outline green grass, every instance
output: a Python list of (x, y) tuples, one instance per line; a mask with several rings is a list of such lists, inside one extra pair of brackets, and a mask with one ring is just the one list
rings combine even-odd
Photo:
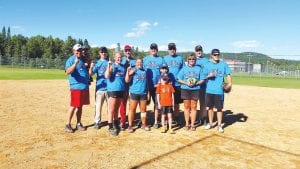
[(67, 75), (65, 74), (64, 70), (50, 69), (38, 69), (16, 68), (0, 67), (0, 80), (30, 80), (49, 79), (67, 79)]
[[(64, 70), (50, 69), (42, 69), (14, 68), (0, 66), (0, 80), (29, 80), (50, 79), (48, 80), (55, 79), (67, 79), (67, 75), (65, 74)], [(292, 78), (287, 78), (271, 76), (258, 76), (256, 75), (250, 76), (246, 74), (234, 74), (233, 79), (233, 84), (255, 86), (267, 87), (280, 88), (289, 88), (300, 89), (300, 79)]]
[(292, 78), (274, 77), (267, 77), (261, 76), (263, 77), (255, 76), (233, 76), (233, 84), (243, 85), (256, 86), (264, 87), (281, 88), (289, 88), (300, 89), (300, 79)]

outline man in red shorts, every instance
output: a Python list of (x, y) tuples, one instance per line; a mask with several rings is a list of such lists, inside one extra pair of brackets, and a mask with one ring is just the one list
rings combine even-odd
[(79, 130), (84, 131), (87, 129), (82, 125), (81, 121), (82, 111), (82, 107), (83, 105), (87, 105), (90, 103), (89, 98), (89, 77), (88, 70), (86, 66), (82, 57), (82, 46), (79, 44), (75, 44), (73, 47), (73, 55), (69, 57), (67, 61), (66, 60), (65, 69), (66, 73), (68, 76), (70, 86), (71, 100), (70, 106), (67, 113), (67, 123), (65, 127), (65, 131), (71, 133), (75, 132), (71, 126), (71, 121), (75, 111), (76, 113), (77, 120), (76, 129)]

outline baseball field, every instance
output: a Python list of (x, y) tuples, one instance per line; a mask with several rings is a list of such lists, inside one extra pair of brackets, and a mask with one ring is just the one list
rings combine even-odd
[[(149, 132), (138, 129), (133, 133), (122, 132), (116, 137), (109, 135), (107, 125), (98, 130), (92, 127), (94, 111), (94, 95), (95, 83), (91, 84), (90, 91), (91, 105), (83, 107), (83, 125), (89, 128), (84, 132), (77, 131), (73, 134), (65, 133), (64, 128), (69, 101), (68, 83), (67, 78), (63, 80), (0, 80), (0, 87), (0, 168), (116, 168), (218, 168), (226, 169), (239, 168), (300, 168), (300, 112), (300, 89), (291, 89), (259, 87), (234, 85), (231, 93), (225, 95), (225, 106), (224, 111), (225, 133), (219, 133), (214, 129), (204, 130), (203, 126), (198, 126), (196, 131), (186, 131), (178, 126), (175, 135), (159, 133), (159, 130), (153, 129)], [(153, 106), (149, 106), (149, 120), (153, 115), (150, 111)], [(106, 114), (103, 112), (103, 120), (106, 121)], [(73, 128), (76, 122), (73, 121)]]

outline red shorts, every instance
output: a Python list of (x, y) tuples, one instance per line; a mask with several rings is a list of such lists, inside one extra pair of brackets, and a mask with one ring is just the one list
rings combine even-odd
[(71, 92), (71, 101), (70, 106), (75, 107), (82, 107), (82, 105), (86, 105), (90, 104), (89, 95), (89, 91), (88, 89), (86, 90), (70, 90)]

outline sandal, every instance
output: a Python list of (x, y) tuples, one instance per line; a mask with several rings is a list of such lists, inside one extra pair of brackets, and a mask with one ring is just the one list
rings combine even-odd
[(188, 130), (190, 129), (190, 126), (185, 126), (183, 129), (187, 131)]
[(192, 131), (196, 131), (196, 129), (193, 125), (190, 129)]

